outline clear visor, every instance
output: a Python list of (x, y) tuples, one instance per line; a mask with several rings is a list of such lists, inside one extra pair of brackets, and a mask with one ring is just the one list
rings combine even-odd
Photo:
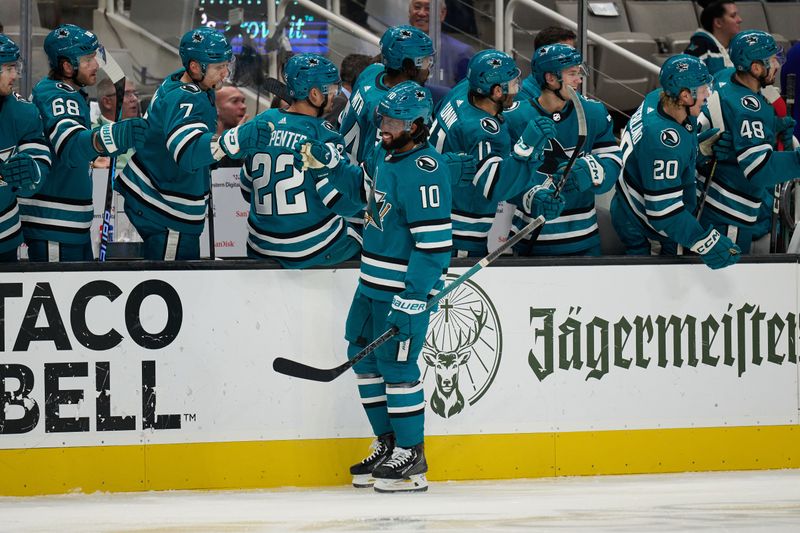
[(709, 84), (704, 84), (694, 89), (693, 93), (696, 100), (696, 104), (703, 105), (707, 100), (711, 93), (711, 88)]
[(341, 84), (339, 83), (334, 83), (326, 86), (326, 90), (325, 94), (331, 98), (335, 98), (339, 93), (340, 92)]
[(575, 65), (567, 68), (562, 71), (562, 77), (568, 77), (573, 79), (577, 78), (580, 79), (584, 79), (588, 77), (588, 71), (584, 63), (579, 65)]
[(771, 72), (780, 69), (783, 64), (785, 64), (786, 59), (782, 51), (778, 54), (770, 57), (766, 62), (767, 66)]
[(433, 55), (415, 59), (415, 65), (422, 70), (427, 70), (431, 71), (435, 63), (434, 56)]
[(379, 123), (379, 128), (381, 132), (391, 134), (396, 136), (407, 130), (407, 121), (400, 119), (378, 115)]
[(222, 80), (229, 83), (233, 81), (235, 77), (236, 59), (237, 58), (233, 57), (228, 61), (208, 64), (206, 68), (206, 75), (211, 75), (213, 76), (220, 73), (225, 70)]
[(520, 78), (518, 77), (509, 82), (508, 85), (508, 94), (513, 96), (518, 94), (520, 89)]
[(9, 63), (5, 63), (0, 66), (0, 71), (5, 74), (6, 73), (11, 73), (12, 71), (18, 75), (21, 75), (23, 72), (23, 63), (20, 59), (19, 61)]
[(79, 63), (81, 66), (90, 64), (94, 62), (97, 62), (97, 52), (93, 52), (93, 53), (82, 56), (79, 57)]

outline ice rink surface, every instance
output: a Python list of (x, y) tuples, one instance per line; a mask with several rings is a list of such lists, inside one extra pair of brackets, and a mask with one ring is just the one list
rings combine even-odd
[(528, 480), (432, 483), (428, 493), (387, 495), (345, 487), (321, 489), (289, 489), (246, 491), (192, 491), (113, 494), (104, 493), (22, 498), (0, 498), (0, 532), (218, 532), (305, 531), (393, 531), (455, 532), (468, 530), (509, 532), (516, 531), (800, 531), (800, 470), (558, 478)]

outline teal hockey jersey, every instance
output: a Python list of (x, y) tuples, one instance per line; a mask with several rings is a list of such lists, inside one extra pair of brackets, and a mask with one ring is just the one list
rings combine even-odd
[(339, 132), (343, 135), (345, 142), (345, 149), (352, 163), (358, 163), (367, 160), (377, 144), (380, 140), (376, 112), (378, 105), (389, 89), (383, 82), (385, 75), (384, 69), (372, 68), (369, 78), (363, 74), (359, 78), (358, 90), (354, 87), (347, 105), (341, 116)]
[(269, 109), (254, 119), (268, 121), (274, 125), (268, 145), (260, 152), (246, 157), (240, 176), (241, 189), (250, 206), (248, 221), (248, 248), (255, 256), (278, 260), (285, 268), (305, 268), (318, 265), (335, 264), (354, 256), (353, 246), (346, 246), (350, 256), (345, 257), (335, 254), (326, 254), (351, 237), (360, 243), (362, 238), (342, 217), (357, 214), (364, 206), (366, 198), (364, 194), (349, 197), (336, 190), (327, 177), (315, 181), (311, 174), (294, 168), (295, 154), (306, 140), (311, 139), (333, 144), (342, 154), (345, 141), (331, 124), (318, 118), (277, 109)]
[[(0, 162), (4, 162), (17, 153), (26, 153), (34, 159), (40, 171), (40, 189), (46, 180), (52, 164), (50, 148), (44, 135), (41, 117), (36, 107), (17, 93), (4, 97), (0, 96)], [(17, 248), (22, 242), (22, 230), (17, 197), (30, 196), (36, 192), (19, 190), (12, 192), (10, 185), (0, 187), (0, 253), (8, 252)]]
[[(522, 194), (533, 186), (532, 176), (536, 167), (526, 158), (518, 158), (511, 155), (511, 140), (503, 114), (496, 116), (490, 114), (472, 104), (468, 95), (462, 99), (455, 95), (439, 111), (431, 128), (431, 141), (439, 152), (461, 152), (472, 154), (477, 162), (477, 169), (471, 186), (457, 186), (453, 188), (453, 236), (455, 249), (484, 254), (487, 250), (487, 236), (495, 216), (498, 202)], [(456, 88), (451, 93), (460, 90)]]
[[(548, 221), (532, 244), (529, 237), (523, 240), (517, 248), (520, 253), (527, 253), (529, 248), (532, 255), (554, 255), (579, 254), (599, 246), (600, 242), (595, 205), (595, 196), (611, 190), (617, 179), (622, 165), (621, 152), (613, 133), (613, 124), (610, 116), (603, 103), (580, 96), (587, 123), (587, 137), (579, 157), (593, 157), (604, 171), (603, 182), (587, 191), (562, 191), (562, 196), (566, 203), (564, 210), (558, 218)], [(567, 161), (573, 152), (578, 139), (578, 126), (574, 105), (569, 100), (561, 111), (551, 114), (544, 110), (535, 98), (521, 102), (504, 113), (512, 139), (517, 139), (531, 120), (538, 116), (550, 117), (556, 125), (557, 138), (550, 140), (549, 147), (545, 149), (545, 158), (536, 175), (535, 185), (545, 183), (562, 162)], [(515, 211), (511, 232), (516, 233), (531, 221), (531, 217), (518, 207)], [(513, 202), (518, 206), (522, 203), (519, 198)]]
[(149, 126), (143, 146), (134, 153), (126, 167), (115, 181), (115, 187), (125, 199), (126, 208), (155, 223), (179, 232), (200, 235), (204, 227), (210, 183), (209, 159), (211, 138), (216, 132), (215, 94), (213, 90), (205, 91), (195, 84), (179, 81), (185, 69), (180, 69), (166, 78), (154, 95), (145, 116)]
[[(728, 224), (743, 228), (751, 229), (756, 222), (764, 194), (764, 188), (800, 177), (800, 162), (795, 151), (781, 152), (776, 151), (776, 129), (778, 119), (773, 108), (762, 94), (754, 92), (737, 81), (732, 73), (729, 77), (722, 76), (714, 80), (714, 89), (719, 93), (725, 129), (733, 135), (733, 150), (728, 159), (718, 161), (713, 179), (710, 185), (701, 221), (704, 225), (715, 224)], [(706, 128), (711, 121), (706, 109), (700, 120), (701, 128)], [(703, 187), (704, 180), (701, 175), (697, 187)]]
[(669, 245), (664, 249), (675, 249), (675, 242), (689, 248), (704, 235), (703, 226), (695, 220), (694, 212), (696, 203), (695, 190), (695, 170), (698, 148), (696, 119), (690, 117), (681, 125), (662, 110), (659, 101), (661, 89), (648, 93), (644, 101), (631, 118), (622, 135), (622, 144), (624, 167), (616, 187), (617, 199), (622, 199), (621, 204), (640, 221), (642, 234), (651, 240), (656, 240)]
[(86, 92), (75, 89), (66, 83), (46, 77), (35, 86), (32, 93), (32, 99), (39, 111), (53, 154), (53, 164), (47, 179), (37, 193), (31, 197), (19, 199), (24, 239), (47, 240), (70, 244), (84, 244), (90, 242), (90, 230), (93, 220), (92, 178), (90, 172), (90, 161), (79, 154), (86, 152), (77, 146), (83, 141), (79, 134), (91, 129), (90, 113)]
[(368, 189), (368, 200), (363, 238), (359, 290), (368, 297), (380, 301), (390, 301), (395, 294), (403, 293), (406, 298), (424, 300), (440, 291), (449, 263), (452, 245), (450, 174), (446, 163), (442, 157), (428, 142), (402, 154), (388, 153), (379, 144), (369, 161), (357, 166), (343, 162), (336, 167), (329, 176), (334, 186), (345, 194), (358, 195), (363, 182)]

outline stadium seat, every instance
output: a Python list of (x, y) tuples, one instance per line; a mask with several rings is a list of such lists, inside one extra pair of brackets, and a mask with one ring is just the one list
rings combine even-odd
[[(595, 97), (607, 104), (609, 108), (625, 111), (633, 110), (641, 103), (643, 96), (655, 87), (655, 76), (639, 66), (633, 64), (616, 53), (596, 46), (594, 52), (596, 73), (592, 73), (594, 92)], [(644, 59), (653, 61), (653, 56), (658, 53), (658, 45), (648, 34), (623, 32), (605, 34), (604, 37)]]
[(698, 27), (698, 23), (692, 3), (688, 1), (671, 0), (667, 1), (627, 0), (626, 5), (631, 31), (648, 34), (664, 46), (663, 50), (673, 52), (668, 49), (668, 42), (677, 47), (684, 41), (683, 49), (688, 43), (688, 37), (683, 37), (687, 32), (690, 36)]
[(783, 3), (769, 2), (764, 5), (770, 33), (778, 34), (792, 42), (800, 40), (800, 2), (789, 2)]
[[(630, 32), (631, 28), (629, 24), (628, 16), (624, 4), (618, 0), (610, 2), (614, 4), (619, 14), (618, 16), (596, 16), (589, 12), (588, 29), (599, 34), (603, 34), (613, 32)], [(578, 3), (573, 0), (558, 0), (555, 5), (555, 10), (559, 13), (574, 21), (577, 21), (578, 7)]]

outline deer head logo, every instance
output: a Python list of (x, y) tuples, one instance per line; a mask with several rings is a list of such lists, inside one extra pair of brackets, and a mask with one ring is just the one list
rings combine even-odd
[(459, 376), (460, 368), (468, 362), (472, 353), (472, 348), (479, 339), (488, 319), (488, 314), (481, 302), (479, 311), (470, 308), (474, 321), (467, 331), (459, 330), (454, 343), (450, 349), (446, 349), (444, 344), (440, 347), (442, 339), (438, 339), (435, 330), (428, 335), (422, 352), (425, 362), (434, 369), (436, 387), (430, 401), (431, 408), (437, 414), (444, 418), (448, 418), (462, 411), (465, 405), (463, 394), (459, 389)]

